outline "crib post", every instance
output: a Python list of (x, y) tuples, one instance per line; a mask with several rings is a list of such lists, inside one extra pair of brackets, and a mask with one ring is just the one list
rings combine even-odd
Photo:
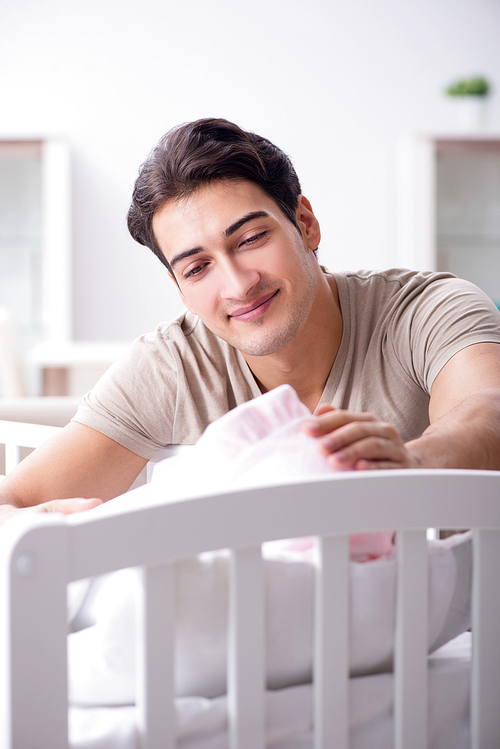
[(348, 701), (349, 677), (349, 540), (347, 536), (317, 538), (316, 543), (318, 558), (316, 575), (315, 614), (314, 677), (314, 703), (315, 749), (327, 749), (332, 746), (338, 749), (349, 749), (349, 705)]
[(498, 573), (500, 569), (500, 530), (473, 530), (473, 587), (472, 610), (472, 641), (473, 639), (471, 698), (471, 733), (473, 749), (489, 749), (498, 745), (500, 734), (500, 591), (498, 580)]
[(141, 746), (145, 749), (175, 749), (174, 670), (174, 571), (173, 562), (156, 567), (141, 568), (141, 599), (138, 606), (137, 647), (137, 694), (138, 730), (141, 737)]
[(7, 749), (68, 749), (67, 693), (67, 654), (66, 649), (67, 615), (66, 591), (67, 579), (67, 530), (62, 517), (54, 513), (36, 516), (36, 526), (29, 530), (19, 539), (26, 526), (23, 518), (10, 521), (5, 534), (0, 534), (0, 566), (4, 573), (0, 582), (0, 646), (2, 650), (2, 668), (0, 696), (0, 747)]
[(229, 745), (230, 749), (265, 749), (265, 708), (264, 697), (265, 683), (264, 660), (264, 589), (261, 550), (260, 546), (258, 547), (230, 551), (229, 578), (228, 663), (227, 670), (228, 715)]
[(426, 749), (428, 744), (428, 666), (427, 662), (428, 646), (428, 556), (425, 530), (411, 530), (409, 531), (398, 531), (396, 544), (398, 564), (397, 604), (394, 667), (394, 699), (395, 749)]

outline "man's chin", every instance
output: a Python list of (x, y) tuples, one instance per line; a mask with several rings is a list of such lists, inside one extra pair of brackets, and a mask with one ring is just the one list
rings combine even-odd
[(254, 357), (260, 357), (269, 356), (282, 350), (292, 343), (298, 332), (287, 330), (279, 332), (274, 331), (273, 335), (265, 335), (257, 336), (250, 340), (241, 338), (237, 340), (226, 341), (231, 345), (238, 350), (244, 355)]

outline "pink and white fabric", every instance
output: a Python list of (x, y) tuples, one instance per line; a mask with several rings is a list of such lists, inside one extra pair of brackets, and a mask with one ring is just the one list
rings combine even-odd
[[(193, 496), (227, 490), (274, 484), (330, 473), (334, 470), (317, 447), (316, 440), (303, 431), (303, 424), (311, 418), (311, 414), (290, 385), (283, 385), (235, 409), (207, 427), (194, 449), (157, 465), (152, 482), (168, 481), (169, 490), (174, 497)], [(350, 537), (351, 560), (363, 561), (390, 554), (392, 550), (391, 532), (357, 534)], [(312, 547), (313, 539), (297, 539), (282, 543), (288, 548), (304, 551)], [(183, 462), (186, 470), (180, 469)]]

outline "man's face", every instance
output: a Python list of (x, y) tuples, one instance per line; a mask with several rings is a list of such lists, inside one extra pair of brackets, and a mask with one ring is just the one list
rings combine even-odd
[(173, 269), (181, 297), (188, 309), (197, 315), (218, 336), (245, 354), (253, 356), (265, 356), (282, 349), (293, 341), (308, 319), (315, 298), (317, 262), (312, 252), (319, 241), (319, 227), (307, 201), (300, 197), (297, 212), (300, 233), (270, 197), (251, 181), (233, 181), (206, 184), (188, 198), (166, 204), (154, 215), (153, 226), (155, 236), (161, 250)]

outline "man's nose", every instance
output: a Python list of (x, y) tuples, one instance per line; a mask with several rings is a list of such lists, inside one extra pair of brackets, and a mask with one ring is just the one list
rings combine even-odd
[(226, 259), (219, 269), (221, 284), (221, 298), (229, 300), (243, 300), (247, 298), (253, 289), (258, 283), (261, 276), (256, 269), (244, 267), (241, 263), (233, 259)]

